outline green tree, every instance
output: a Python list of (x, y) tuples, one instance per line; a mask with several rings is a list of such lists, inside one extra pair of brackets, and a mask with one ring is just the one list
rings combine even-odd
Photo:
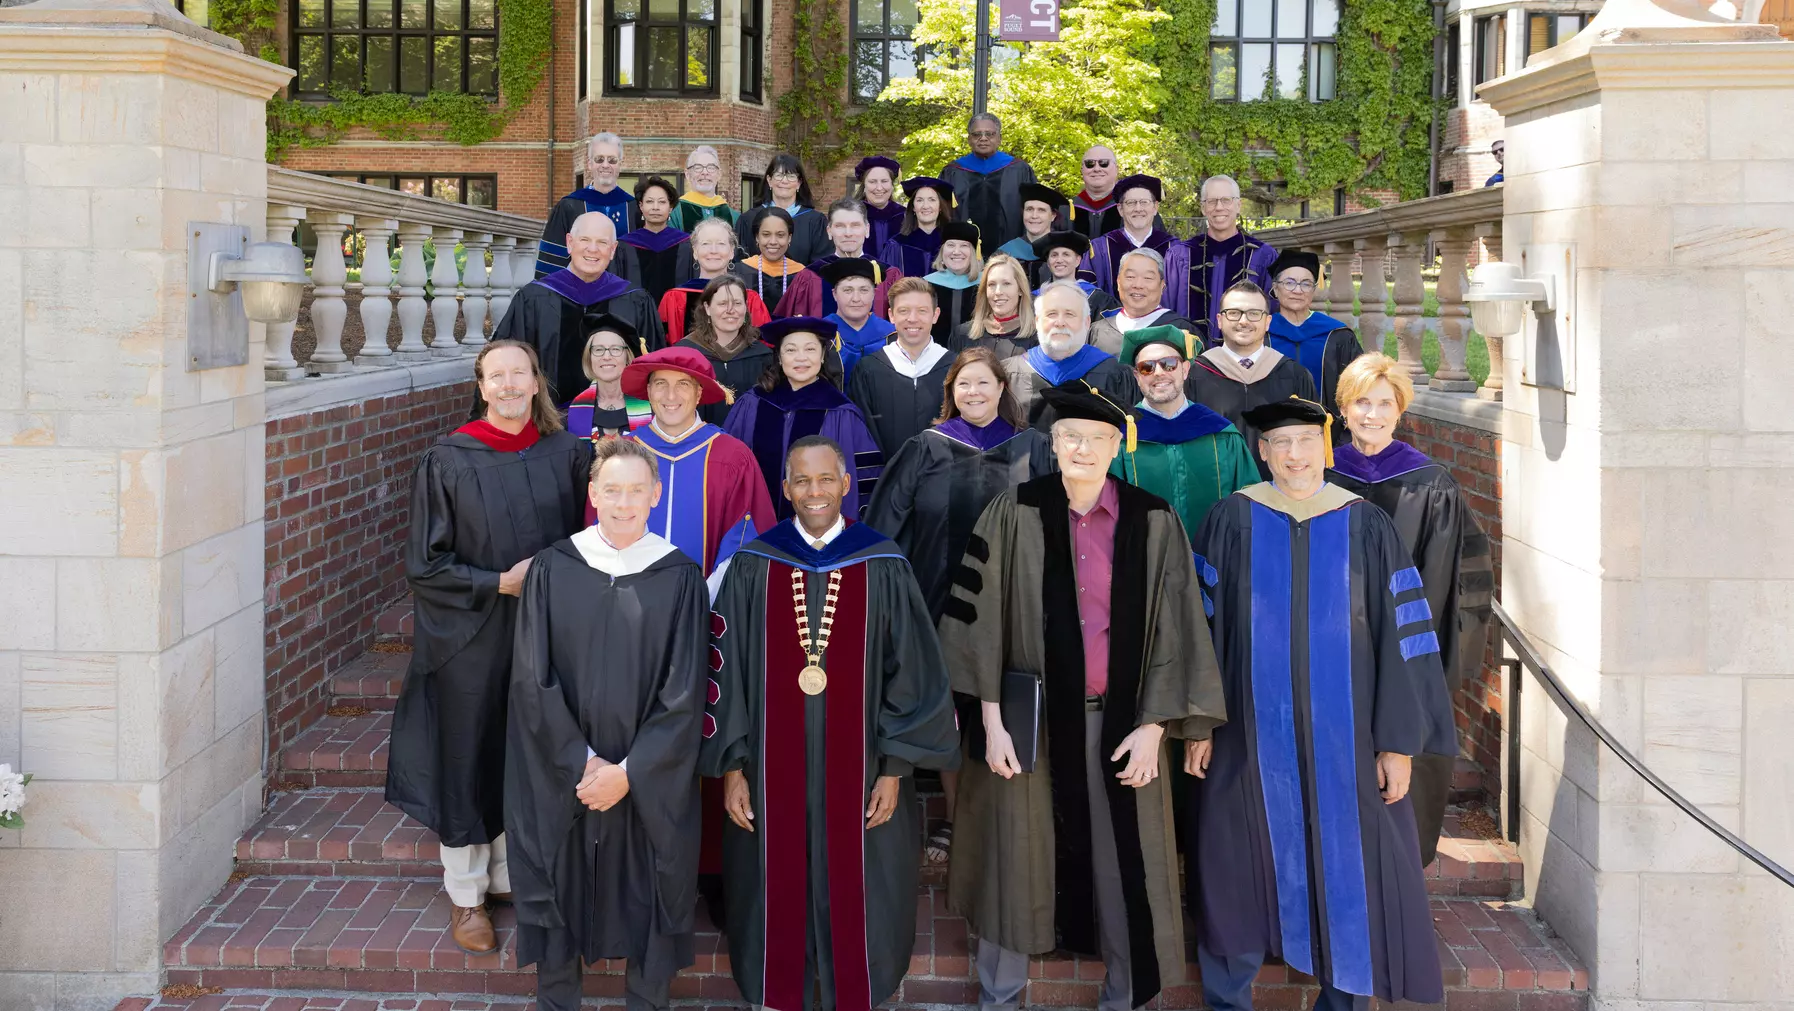
[[(1062, 6), (1060, 41), (1053, 43), (998, 43), (993, 58), (989, 108), (1002, 120), (1004, 149), (1028, 161), (1042, 181), (1070, 195), (1083, 188), (1077, 159), (1086, 148), (1099, 142), (1114, 149), (1126, 171), (1163, 174), (1171, 164), (1176, 141), (1160, 126), (1160, 109), (1170, 96), (1153, 61), (1154, 35), (1172, 16), (1143, 0), (1081, 0), (1074, 6)], [(920, 21), (911, 38), (925, 54), (923, 79), (896, 79), (882, 92), (880, 103), (902, 103), (944, 110), (936, 120), (905, 135), (899, 158), (910, 172), (935, 172), (966, 152), (965, 124), (972, 107), (975, 8), (958, 0), (919, 0)], [(990, 20), (1000, 23), (994, 2)]]

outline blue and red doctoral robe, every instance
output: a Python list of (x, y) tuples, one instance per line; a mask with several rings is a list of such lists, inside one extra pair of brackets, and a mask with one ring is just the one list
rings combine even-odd
[(649, 529), (669, 541), (701, 565), (707, 576), (737, 550), (776, 523), (773, 507), (752, 450), (716, 426), (705, 423), (676, 443), (667, 440), (653, 423), (628, 433), (658, 457), (662, 497), (650, 513)]

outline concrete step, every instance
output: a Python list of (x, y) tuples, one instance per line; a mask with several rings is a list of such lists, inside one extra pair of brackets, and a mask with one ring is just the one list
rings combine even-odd
[[(486, 956), (466, 955), (447, 938), (450, 905), (437, 880), (250, 876), (228, 886), (164, 946), (168, 983), (229, 988), (252, 993), (271, 990), (420, 994), (528, 995), (533, 989), (533, 971), (516, 966), (514, 912), (503, 906), (494, 913), (502, 948)], [(1468, 898), (1434, 897), (1433, 910), (1449, 995), (1447, 1007), (1525, 1011), (1582, 1011), (1586, 1006), (1587, 975), (1573, 954), (1524, 907)], [(918, 896), (916, 949), (895, 1003), (937, 1005), (976, 1002), (965, 921), (946, 910), (944, 889), (926, 885)], [(1103, 969), (1099, 960), (1056, 955), (1034, 960), (1026, 1001), (1038, 1005), (1094, 1007)], [(724, 941), (700, 910), (697, 962), (674, 982), (673, 995), (684, 1002), (738, 1003)], [(1306, 1007), (1316, 988), (1308, 978), (1276, 965), (1266, 966), (1258, 985), (1263, 1008)], [(587, 996), (617, 998), (621, 992), (621, 962), (607, 961), (587, 978)], [(1159, 999), (1161, 1009), (1200, 1007), (1200, 988), (1192, 983), (1169, 988)]]

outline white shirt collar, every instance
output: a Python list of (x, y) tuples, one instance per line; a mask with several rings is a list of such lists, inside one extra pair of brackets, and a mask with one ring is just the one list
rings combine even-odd
[(582, 530), (572, 536), (571, 541), (588, 565), (614, 578), (636, 574), (646, 570), (652, 564), (675, 549), (672, 544), (656, 534), (648, 532), (626, 548), (619, 549), (611, 545), (597, 526), (593, 525)]
[(912, 361), (899, 340), (894, 339), (883, 348), (885, 356), (895, 371), (907, 378), (914, 380), (930, 372), (937, 363), (948, 354), (947, 349), (939, 344), (931, 341), (924, 350), (919, 360)]
[(1136, 238), (1133, 233), (1124, 227), (1123, 232), (1133, 244), (1135, 248), (1143, 248), (1152, 235), (1152, 231), (1150, 226), (1145, 236)]
[(1161, 306), (1144, 317), (1136, 318), (1130, 316), (1124, 307), (1114, 318), (1118, 329), (1123, 333), (1127, 333), (1153, 325), (1158, 318), (1170, 310), (1166, 307)]
[(1170, 420), (1180, 416), (1192, 406), (1192, 402), (1186, 398), (1175, 413), (1167, 414), (1153, 406), (1149, 401), (1142, 399), (1138, 405), (1139, 409), (1150, 412), (1162, 418)]
[(1229, 348), (1228, 353), (1240, 360), (1250, 360), (1256, 365), (1262, 357), (1265, 350), (1268, 346), (1268, 343), (1261, 342), (1257, 349), (1249, 355), (1241, 355)]
[(816, 540), (820, 539), (825, 546), (838, 537), (845, 529), (845, 517), (838, 517), (834, 524), (818, 538), (813, 536), (794, 518), (792, 522), (797, 527), (797, 531), (806, 543), (814, 547)]

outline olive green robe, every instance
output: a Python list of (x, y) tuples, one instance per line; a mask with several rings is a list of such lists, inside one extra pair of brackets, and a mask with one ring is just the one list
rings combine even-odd
[[(1083, 770), (1084, 673), (1067, 495), (1060, 477), (1052, 474), (1002, 493), (985, 509), (971, 538), (939, 627), (955, 691), (998, 702), (1005, 670), (1042, 675), (1046, 697), (1036, 772), (1003, 780), (983, 760), (982, 726), (974, 725), (959, 784), (949, 888), (950, 907), (967, 918), (975, 936), (1030, 955), (1059, 949), (1098, 955), (1089, 861), (1088, 803)], [(1184, 753), (1180, 738), (1204, 739), (1225, 719), (1224, 699), (1186, 533), (1176, 514), (1161, 498), (1119, 483), (1111, 610), (1111, 649), (1102, 747), (1110, 754), (1133, 728), (1152, 721), (1166, 727), (1158, 777), (1139, 790), (1112, 783), (1108, 795), (1124, 887), (1137, 1004), (1184, 979), (1185, 953), (1168, 770)], [(1052, 773), (1075, 759), (1076, 775)], [(1055, 825), (1087, 827), (1061, 836)]]

